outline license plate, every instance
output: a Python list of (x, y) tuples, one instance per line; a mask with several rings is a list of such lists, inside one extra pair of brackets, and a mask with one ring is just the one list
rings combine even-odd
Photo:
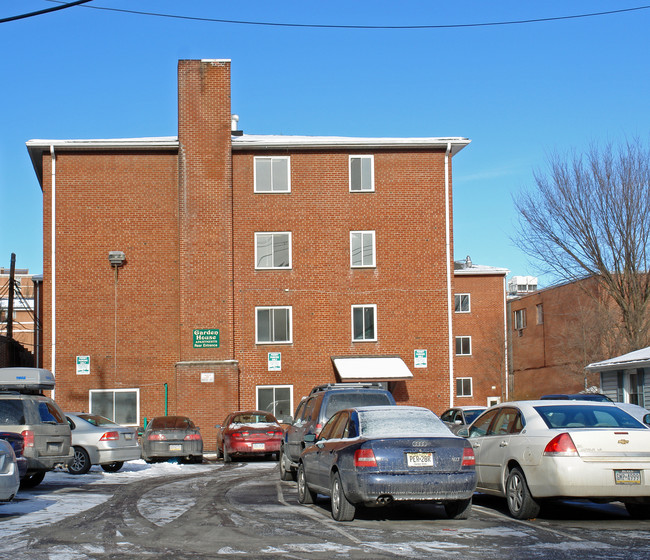
[(170, 444), (169, 446), (169, 450), (172, 451), (182, 451), (182, 445), (178, 444)]
[(131, 433), (126, 433), (128, 434), (124, 434), (125, 438), (125, 440), (132, 440), (133, 438), (133, 434)]
[(253, 443), (252, 445), (252, 449), (255, 450), (264, 450), (265, 448), (265, 444), (263, 443)]
[(433, 453), (407, 453), (407, 465), (411, 467), (420, 467), (433, 466)]
[(640, 470), (614, 470), (615, 478), (615, 484), (628, 485), (641, 485), (641, 474)]

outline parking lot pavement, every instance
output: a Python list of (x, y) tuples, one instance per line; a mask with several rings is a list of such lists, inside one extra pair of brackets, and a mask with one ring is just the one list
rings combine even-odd
[(29, 492), (20, 492), (17, 500), (0, 506), (0, 558), (40, 560), (79, 560), (122, 557), (223, 558), (309, 558), (314, 560), (340, 558), (390, 558), (529, 559), (565, 559), (572, 558), (646, 560), (650, 535), (648, 522), (631, 520), (621, 505), (600, 506), (571, 503), (548, 507), (537, 520), (517, 521), (507, 516), (505, 501), (477, 494), (472, 514), (467, 521), (446, 519), (443, 507), (432, 505), (406, 505), (383, 509), (364, 509), (351, 524), (332, 521), (328, 499), (320, 499), (312, 506), (299, 505), (294, 482), (280, 482), (277, 463), (260, 461), (227, 464), (212, 461), (199, 465), (129, 463), (117, 474), (93, 469), (88, 475), (74, 476), (63, 473), (48, 473), (43, 484)]

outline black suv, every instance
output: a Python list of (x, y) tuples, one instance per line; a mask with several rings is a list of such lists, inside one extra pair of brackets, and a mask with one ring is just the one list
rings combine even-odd
[(280, 467), (280, 475), (282, 480), (295, 480), (297, 464), (301, 453), (305, 447), (305, 436), (311, 434), (318, 435), (324, 425), (337, 411), (353, 407), (383, 405), (396, 405), (395, 401), (391, 393), (377, 383), (342, 383), (322, 385), (313, 388), (308, 397), (303, 398), (297, 408), (292, 422), (286, 431), (281, 445), (279, 461)]

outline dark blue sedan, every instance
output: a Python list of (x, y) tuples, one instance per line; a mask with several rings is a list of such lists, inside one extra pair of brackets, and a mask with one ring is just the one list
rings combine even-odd
[(312, 504), (318, 494), (330, 495), (332, 517), (338, 521), (350, 521), (354, 518), (357, 506), (382, 506), (401, 501), (426, 501), (443, 504), (449, 518), (466, 519), (471, 509), (471, 499), (477, 483), (473, 450), (466, 439), (454, 435), (434, 413), (424, 408), (408, 406), (374, 406), (342, 410), (332, 416), (315, 440), (301, 454), (298, 472), (298, 500), (304, 504)]

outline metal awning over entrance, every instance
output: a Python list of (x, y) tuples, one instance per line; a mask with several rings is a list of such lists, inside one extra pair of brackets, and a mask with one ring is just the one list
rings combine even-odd
[(337, 373), (341, 381), (345, 382), (360, 381), (393, 381), (410, 379), (414, 376), (401, 358), (397, 356), (389, 356), (385, 357), (333, 357), (331, 358)]

